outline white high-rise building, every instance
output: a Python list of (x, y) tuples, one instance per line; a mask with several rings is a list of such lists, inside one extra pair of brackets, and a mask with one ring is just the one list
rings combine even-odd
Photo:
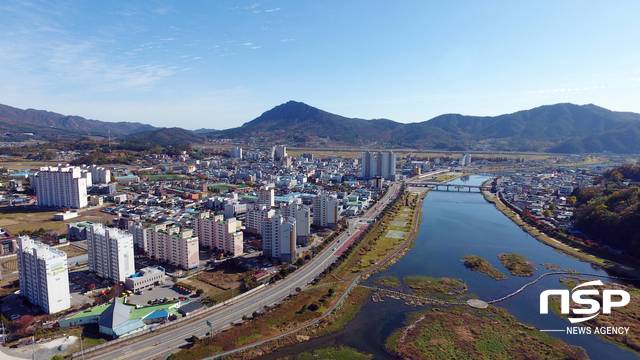
[(238, 146), (234, 146), (230, 151), (229, 155), (233, 158), (242, 160), (243, 158), (243, 151), (242, 147)]
[(125, 231), (116, 228), (106, 227), (102, 224), (96, 223), (87, 229), (87, 251), (89, 268), (101, 277), (117, 282), (124, 282), (126, 278), (135, 273), (133, 235)]
[(110, 170), (103, 167), (100, 167), (96, 165), (93, 165), (89, 167), (90, 174), (91, 172), (92, 180), (93, 184), (107, 184), (111, 182), (111, 172)]
[(80, 167), (43, 167), (31, 179), (33, 188), (35, 189), (38, 202), (38, 206), (44, 207), (65, 208), (75, 208), (77, 209), (86, 207), (88, 203), (87, 192), (87, 178), (83, 176)]
[(262, 234), (262, 225), (264, 220), (272, 218), (275, 214), (275, 209), (270, 209), (265, 206), (257, 206), (253, 209), (248, 211), (246, 215), (246, 219), (245, 226), (247, 231), (253, 233), (258, 234)]
[(287, 149), (285, 145), (275, 145), (272, 149), (272, 154), (271, 154), (273, 162), (274, 161), (283, 161), (287, 156)]
[(286, 218), (279, 214), (277, 214), (270, 219), (264, 220), (263, 225), (262, 243), (263, 255), (269, 258), (276, 259), (283, 261), (293, 262), (296, 258), (296, 222), (294, 218)]
[(29, 302), (42, 308), (46, 313), (53, 314), (68, 309), (70, 305), (70, 297), (67, 258), (66, 253), (34, 240), (27, 236), (20, 236), (18, 240), (18, 247), (17, 256), (20, 290), (21, 295), (27, 298)]
[(337, 197), (324, 193), (320, 193), (313, 200), (313, 224), (317, 226), (326, 227), (334, 227), (337, 223), (339, 219), (339, 203)]
[(460, 159), (459, 161), (459, 165), (465, 167), (463, 166), (467, 166), (471, 165), (472, 160), (470, 154), (463, 154)]
[(223, 215), (216, 215), (212, 216), (210, 212), (202, 212), (196, 217), (194, 226), (196, 234), (199, 240), (200, 245), (210, 248), (215, 248), (231, 254), (233, 256), (240, 256), (243, 252), (243, 233), (239, 229), (241, 225), (240, 221), (233, 218), (225, 219)]
[(172, 264), (186, 270), (197, 268), (199, 264), (199, 249), (198, 238), (193, 235), (193, 230), (189, 229), (182, 229), (176, 224), (165, 224), (156, 225), (147, 240), (147, 244), (148, 248), (147, 253), (152, 258)]
[(257, 203), (258, 205), (262, 205), (267, 207), (270, 208), (275, 206), (275, 191), (273, 187), (271, 186), (263, 186), (258, 190), (257, 197)]
[(311, 232), (311, 222), (312, 224), (311, 210), (308, 206), (298, 203), (294, 203), (282, 208), (281, 211), (283, 215), (288, 218), (290, 217), (295, 218), (296, 222), (296, 232), (297, 244), (302, 245), (307, 245)]
[(371, 179), (377, 177), (381, 177), (387, 180), (392, 180), (395, 178), (396, 170), (396, 154), (390, 151), (378, 152), (374, 152), (364, 151), (361, 156), (361, 177), (364, 179)]

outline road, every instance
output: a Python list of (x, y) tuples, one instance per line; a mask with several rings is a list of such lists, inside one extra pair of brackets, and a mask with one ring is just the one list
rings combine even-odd
[(133, 359), (138, 359), (142, 360), (162, 358), (187, 343), (186, 339), (194, 335), (202, 338), (210, 329), (206, 322), (210, 322), (214, 331), (220, 331), (234, 322), (242, 321), (243, 316), (249, 316), (256, 311), (262, 311), (265, 306), (270, 306), (278, 303), (288, 296), (296, 293), (296, 288), (304, 288), (329, 266), (338, 259), (339, 244), (344, 242), (357, 235), (357, 229), (367, 225), (365, 220), (373, 219), (393, 200), (397, 197), (401, 188), (401, 184), (396, 182), (390, 186), (389, 190), (378, 202), (361, 217), (349, 219), (347, 231), (342, 231), (332, 243), (306, 264), (279, 282), (270, 285), (261, 290), (215, 310), (206, 317), (196, 322), (185, 321), (177, 326), (138, 338), (133, 337), (128, 341), (94, 351), (85, 351), (85, 357), (98, 360)]

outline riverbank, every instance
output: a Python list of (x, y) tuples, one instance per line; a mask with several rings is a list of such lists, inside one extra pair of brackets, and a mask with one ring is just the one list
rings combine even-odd
[(196, 339), (190, 347), (172, 355), (170, 359), (197, 359), (209, 356), (231, 356), (242, 359), (252, 359), (272, 352), (279, 348), (301, 342), (341, 330), (348, 322), (354, 318), (370, 295), (370, 290), (355, 286), (359, 280), (385, 268), (401, 257), (411, 246), (416, 235), (421, 216), (423, 194), (414, 192), (406, 191), (383, 212), (380, 220), (370, 227), (363, 237), (342, 255), (342, 261), (331, 266), (321, 278), (312, 286), (289, 298), (274, 308), (262, 314), (255, 314), (254, 318), (206, 339)]
[(511, 220), (517, 225), (537, 240), (562, 252), (584, 261), (588, 262), (613, 272), (622, 276), (633, 277), (637, 277), (636, 269), (621, 264), (611, 260), (605, 259), (594, 254), (567, 244), (546, 234), (534, 226), (525, 222), (519, 214), (510, 208), (496, 195), (483, 189), (482, 194), (487, 202), (491, 203), (503, 214)]

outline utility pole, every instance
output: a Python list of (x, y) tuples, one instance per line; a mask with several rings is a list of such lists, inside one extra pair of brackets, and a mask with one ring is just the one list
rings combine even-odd
[(80, 340), (81, 354), (83, 360), (85, 359), (84, 354), (83, 344), (83, 340), (82, 333), (80, 336)]
[(35, 335), (36, 334), (32, 335), (32, 360), (36, 360), (36, 354), (35, 339)]

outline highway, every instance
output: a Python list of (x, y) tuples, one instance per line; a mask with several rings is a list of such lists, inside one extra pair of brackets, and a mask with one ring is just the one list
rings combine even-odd
[(203, 338), (210, 329), (206, 322), (210, 322), (214, 332), (219, 331), (227, 327), (232, 323), (241, 321), (244, 316), (249, 316), (255, 312), (264, 310), (264, 306), (269, 306), (279, 303), (288, 296), (296, 293), (295, 288), (304, 288), (329, 266), (338, 259), (339, 245), (357, 235), (357, 229), (367, 225), (366, 221), (374, 218), (393, 200), (397, 197), (401, 187), (400, 183), (394, 182), (384, 196), (362, 216), (349, 219), (347, 230), (341, 232), (339, 236), (306, 264), (285, 278), (258, 291), (213, 311), (204, 318), (195, 322), (189, 321), (138, 338), (134, 336), (125, 341), (93, 351), (89, 350), (85, 351), (84, 357), (98, 360), (133, 359), (139, 359), (143, 360), (163, 358), (183, 345), (187, 344), (186, 339), (194, 335)]

